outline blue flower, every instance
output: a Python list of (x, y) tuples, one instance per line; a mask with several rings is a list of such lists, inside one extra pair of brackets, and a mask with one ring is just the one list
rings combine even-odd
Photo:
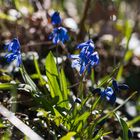
[(21, 62), (22, 62), (21, 59), (20, 44), (17, 38), (14, 38), (12, 41), (5, 45), (5, 49), (9, 49), (8, 50), (9, 53), (5, 55), (5, 57), (8, 63), (13, 62), (11, 61), (17, 60), (17, 66), (20, 66)]
[(5, 45), (5, 49), (8, 49), (8, 52), (13, 52), (13, 53), (17, 51), (18, 50), (20, 50), (20, 44), (17, 38), (14, 38), (12, 41), (6, 44)]
[(53, 43), (56, 44), (61, 43), (59, 42), (65, 43), (63, 42), (68, 41), (69, 37), (67, 33), (67, 29), (63, 27), (57, 27), (59, 28), (54, 28), (54, 29), (50, 36), (49, 35), (49, 39), (52, 39)]
[(79, 72), (80, 70), (80, 75), (83, 74), (86, 69), (89, 71), (87, 72), (90, 72), (92, 67), (93, 67), (99, 64), (99, 56), (97, 52), (94, 52), (94, 48), (95, 48), (92, 40), (90, 40), (84, 43), (79, 44), (77, 47), (78, 49), (82, 49), (81, 50), (79, 55), (71, 55), (72, 60), (73, 59), (72, 63), (72, 67), (75, 68), (79, 67), (80, 68)]
[(124, 84), (120, 84), (116, 82), (118, 81), (114, 80), (112, 82), (113, 87), (115, 92), (119, 92), (121, 90), (125, 90), (129, 89), (128, 85)]
[(59, 13), (60, 12), (54, 12), (51, 17), (51, 22), (54, 26), (55, 25), (61, 24), (62, 21), (60, 16)]
[(102, 91), (102, 89), (100, 93), (100, 94), (102, 98), (106, 98), (111, 104), (114, 104), (116, 100), (116, 97), (114, 92), (112, 88), (111, 87), (107, 87), (107, 88)]
[(87, 55), (87, 56), (92, 54), (95, 48), (95, 47), (92, 40), (90, 39), (89, 41), (82, 43), (77, 46), (78, 49), (81, 49), (81, 53), (83, 53)]

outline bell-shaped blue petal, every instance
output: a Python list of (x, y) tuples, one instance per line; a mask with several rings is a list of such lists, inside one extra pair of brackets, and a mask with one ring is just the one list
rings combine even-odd
[(113, 87), (115, 91), (115, 92), (119, 92), (121, 90), (125, 90), (129, 89), (129, 86), (125, 84), (120, 84), (116, 82), (118, 81), (114, 80), (112, 82)]
[(9, 53), (5, 55), (6, 61), (9, 63), (15, 60), (17, 60), (17, 66), (21, 66), (19, 65), (23, 62), (21, 62), (22, 60), (21, 59), (20, 44), (17, 38), (14, 38), (12, 41), (5, 45), (5, 49), (9, 49), (8, 50)]
[(86, 67), (85, 63), (83, 63), (80, 68), (80, 75), (83, 74), (84, 70), (85, 72)]
[(112, 88), (111, 87), (107, 87), (105, 90), (106, 98), (110, 103), (114, 104), (116, 100), (116, 97), (114, 92)]
[(51, 17), (51, 22), (53, 25), (57, 25), (61, 24), (62, 21), (60, 16), (59, 13), (60, 12), (54, 12)]
[(100, 91), (101, 98), (105, 98), (112, 104), (114, 104), (116, 100), (116, 97), (114, 92), (112, 88), (111, 87), (107, 87), (106, 89)]
[(126, 90), (129, 89), (129, 86), (125, 84), (120, 84), (119, 83), (118, 88), (122, 90)]
[(82, 43), (77, 46), (78, 49), (81, 49), (88, 46), (90, 49), (94, 49), (95, 47), (92, 40), (91, 39), (86, 42)]
[(20, 44), (17, 38), (14, 38), (13, 40), (5, 45), (5, 49), (8, 49), (8, 52), (13, 52), (13, 53), (20, 49)]
[(54, 28), (53, 31), (49, 37), (49, 39), (52, 39), (52, 41), (55, 45), (59, 43), (60, 42), (65, 43), (63, 42), (68, 41), (69, 37), (67, 31), (67, 29), (63, 27), (57, 27), (59, 28)]
[(99, 63), (99, 56), (97, 52), (95, 52), (89, 57), (91, 66), (98, 65)]

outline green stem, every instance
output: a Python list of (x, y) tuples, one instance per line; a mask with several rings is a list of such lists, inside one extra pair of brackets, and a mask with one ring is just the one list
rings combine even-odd
[(127, 98), (123, 103), (124, 104), (121, 104), (112, 111), (105, 115), (105, 116), (98, 120), (96, 124), (100, 123), (100, 122), (108, 117), (118, 110), (120, 108), (127, 102), (134, 96), (137, 94), (137, 91), (136, 91), (132, 93), (132, 95)]

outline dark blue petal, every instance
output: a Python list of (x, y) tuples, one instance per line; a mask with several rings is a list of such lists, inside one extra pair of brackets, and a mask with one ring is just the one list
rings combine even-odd
[(82, 66), (81, 64), (80, 73), (80, 74), (84, 74), (82, 73), (84, 72), (86, 67), (84, 63)]
[(66, 29), (62, 27), (57, 27), (59, 28), (54, 28), (53, 32), (51, 33), (50, 37), (52, 40), (54, 44), (58, 44), (60, 42), (65, 43), (63, 42), (68, 41), (69, 38), (67, 33), (67, 29)]
[(114, 93), (110, 98), (109, 101), (112, 105), (115, 103), (116, 99), (116, 97)]
[(88, 66), (87, 70), (90, 75), (91, 72), (91, 65), (88, 65)]
[(111, 104), (114, 104), (116, 100), (116, 97), (114, 92), (112, 88), (111, 87), (107, 87), (105, 90), (106, 98)]
[(54, 12), (52, 16), (51, 17), (51, 23), (54, 25), (61, 24), (62, 21), (60, 16), (59, 13), (60, 12)]
[(89, 58), (91, 62), (90, 63), (92, 66), (100, 64), (99, 63), (99, 57), (97, 52), (94, 52)]
[(106, 94), (104, 90), (102, 92), (102, 89), (100, 93), (101, 97), (102, 98), (106, 97)]
[(128, 90), (129, 88), (129, 86), (125, 84), (119, 84), (118, 87), (119, 89), (124, 90)]
[(112, 84), (113, 86), (116, 91), (120, 90), (118, 89), (118, 85), (115, 79), (114, 81), (113, 79)]
[(13, 53), (20, 49), (20, 44), (17, 38), (14, 38), (12, 41), (5, 45), (5, 49), (8, 49), (8, 52), (13, 52)]
[(5, 54), (6, 61), (9, 63), (16, 59), (17, 55), (13, 53), (11, 53), (6, 55)]
[(95, 88), (97, 89), (92, 89), (92, 91), (90, 91), (94, 94), (96, 93), (100, 94), (101, 90), (100, 88)]
[(132, 131), (129, 129), (128, 132), (128, 136), (129, 138), (133, 138), (134, 135)]
[(19, 67), (20, 66), (22, 62), (21, 58), (21, 54), (19, 53), (17, 56), (17, 66)]

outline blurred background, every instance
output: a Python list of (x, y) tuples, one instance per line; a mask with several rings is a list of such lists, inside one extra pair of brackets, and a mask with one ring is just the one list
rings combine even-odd
[[(138, 94), (132, 100), (128, 102), (122, 110), (126, 115), (128, 120), (136, 117), (140, 115), (140, 94), (139, 96), (140, 88), (140, 0), (71, 0), (0, 0), (0, 60), (0, 75), (1, 73), (0, 82), (2, 83), (11, 81), (11, 79), (20, 79), (20, 77), (14, 66), (7, 64), (3, 57), (5, 53), (3, 45), (8, 41), (15, 37), (18, 37), (22, 47), (22, 55), (24, 63), (28, 73), (31, 74), (35, 73), (34, 65), (32, 61), (32, 54), (34, 54), (38, 59), (42, 73), (45, 73), (43, 66), (40, 64), (43, 64), (45, 58), (50, 50), (55, 53), (55, 47), (49, 39), (49, 35), (54, 27), (51, 24), (50, 17), (54, 11), (59, 11), (62, 18), (62, 26), (66, 27), (68, 30), (70, 38), (66, 46), (70, 54), (76, 53), (75, 49), (77, 44), (86, 41), (90, 38), (95, 42), (96, 49), (99, 53), (100, 59), (100, 64), (95, 70), (95, 83), (99, 82), (112, 72), (115, 67), (119, 66), (117, 73), (115, 73), (114, 78), (123, 83), (124, 82), (129, 85), (130, 89), (129, 92), (118, 95), (119, 99), (121, 99), (117, 102), (123, 102), (123, 100), (130, 96), (133, 91), (138, 91)], [(64, 64), (65, 68), (65, 72), (66, 76), (71, 84), (75, 83), (79, 80), (69, 77), (69, 71), (67, 66), (71, 66), (66, 60)], [(58, 49), (60, 58), (66, 56), (64, 51), (61, 47)], [(140, 136), (139, 120), (135, 125), (137, 129), (136, 136), (138, 139), (138, 133)], [(0, 97), (2, 102), (6, 102), (3, 97), (8, 95), (4, 95)], [(3, 78), (4, 73), (8, 76)], [(74, 92), (77, 93), (76, 89), (73, 89)], [(4, 68), (7, 71), (3, 71)]]

